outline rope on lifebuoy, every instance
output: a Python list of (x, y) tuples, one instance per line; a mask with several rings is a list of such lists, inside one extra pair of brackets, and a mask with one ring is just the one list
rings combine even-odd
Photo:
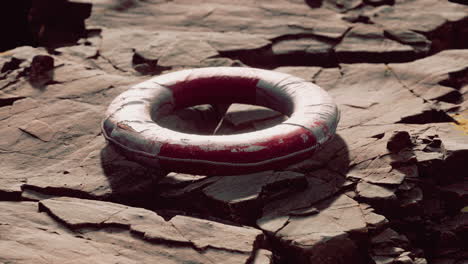
[[(205, 175), (233, 175), (280, 168), (307, 158), (334, 136), (339, 118), (339, 110), (328, 94), (318, 86), (299, 78), (287, 74), (252, 68), (228, 67), (213, 67), (179, 71), (158, 76), (136, 85), (118, 96), (110, 105), (102, 124), (102, 130), (104, 137), (118, 148), (130, 159), (155, 167), (160, 167), (169, 171), (204, 174)], [(188, 134), (170, 130), (156, 123), (159, 118), (179, 108), (208, 103), (234, 103), (234, 102), (265, 106), (289, 116), (286, 121), (273, 127), (253, 132), (234, 135), (210, 136)]]

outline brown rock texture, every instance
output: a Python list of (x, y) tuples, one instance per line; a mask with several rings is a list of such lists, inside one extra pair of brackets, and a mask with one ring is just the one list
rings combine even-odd
[[(467, 213), (468, 111), (468, 6), (462, 0), (307, 0), (239, 1), (139, 0), (46, 0), (30, 1), (10, 7), (18, 26), (13, 35), (11, 28), (3, 31), (13, 41), (1, 43), (0, 74), (0, 263), (178, 263), (287, 264), (334, 263), (381, 264), (466, 263), (468, 256)], [(309, 159), (280, 170), (230, 177), (181, 174), (145, 167), (127, 159), (105, 141), (100, 132), (100, 122), (109, 103), (124, 90), (155, 75), (183, 69), (210, 66), (258, 67), (288, 73), (318, 84), (331, 94), (341, 108), (341, 119), (335, 139)], [(288, 117), (265, 107), (238, 104), (226, 105), (197, 105), (179, 110), (156, 121), (175, 131), (219, 136), (242, 133), (274, 126)]]

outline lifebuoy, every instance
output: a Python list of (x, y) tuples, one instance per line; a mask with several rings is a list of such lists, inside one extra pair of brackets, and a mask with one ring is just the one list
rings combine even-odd
[[(158, 76), (134, 86), (114, 99), (107, 111), (102, 127), (103, 136), (118, 148), (130, 159), (150, 166), (163, 168), (168, 171), (210, 175), (235, 175), (281, 168), (307, 158), (334, 136), (339, 118), (339, 110), (329, 95), (320, 87), (302, 79), (284, 73), (252, 68), (230, 67), (212, 67), (179, 71)], [(290, 117), (286, 121), (273, 127), (248, 133), (232, 135), (216, 135), (212, 136), (189, 134), (173, 131), (158, 125), (157, 120), (175, 109), (201, 104), (220, 103), (234, 103), (234, 102), (264, 106), (278, 111)]]

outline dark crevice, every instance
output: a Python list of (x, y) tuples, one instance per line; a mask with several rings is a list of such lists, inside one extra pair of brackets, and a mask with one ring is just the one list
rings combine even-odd
[(464, 5), (468, 5), (468, 0), (447, 0), (450, 2)]
[(376, 52), (371, 52), (363, 51), (359, 52), (353, 51), (341, 51), (336, 54), (340, 63), (399, 63), (410, 62), (420, 58), (425, 57), (423, 55), (415, 53), (414, 51), (409, 50), (407, 51), (403, 51), (381, 52), (382, 53)]
[(15, 58), (16, 57), (12, 57), (11, 60), (3, 64), (3, 66), (0, 71), (0, 73), (4, 73), (9, 71), (13, 71), (20, 68), (20, 64), (25, 61), (24, 60)]
[(427, 39), (431, 41), (431, 46), (428, 55), (429, 56), (444, 50), (453, 49), (464, 49), (468, 48), (468, 17), (459, 21), (451, 22), (452, 21), (447, 21), (442, 25), (432, 31), (428, 32), (414, 30), (418, 33), (424, 35)]
[[(314, 34), (308, 33), (301, 33), (297, 34), (287, 34), (276, 37), (271, 39), (273, 45), (281, 41), (288, 40), (296, 40), (306, 38), (312, 39), (323, 42), (328, 44), (333, 45), (337, 44), (340, 40), (341, 38), (339, 39), (331, 38)], [(343, 37), (345, 34), (344, 32)]]
[(438, 83), (442, 85), (454, 88), (458, 90), (468, 83), (468, 64), (465, 69), (455, 72), (450, 72), (449, 74), (449, 78)]
[(21, 192), (12, 191), (8, 191), (0, 190), (0, 201), (20, 201), (21, 199)]
[(162, 73), (163, 71), (171, 69), (171, 67), (166, 67), (158, 65), (158, 60), (153, 60), (145, 58), (145, 57), (136, 51), (134, 49), (134, 53), (132, 59), (132, 66), (135, 70), (136, 71), (144, 75), (158, 75)]
[(371, 136), (371, 138), (382, 139), (385, 135), (385, 133), (381, 133)]
[(367, 5), (373, 6), (388, 5), (393, 5), (395, 4), (395, 0), (364, 0), (364, 3)]
[(305, 3), (311, 8), (320, 8), (322, 6), (323, 2), (323, 0), (304, 0)]
[[(220, 52), (220, 57), (226, 57), (234, 60), (238, 60), (247, 65), (253, 67), (268, 69), (272, 69), (283, 66), (313, 66), (329, 68), (330, 67), (337, 67), (338, 63), (333, 54), (333, 47), (337, 42), (336, 40), (311, 34), (292, 34), (290, 35), (285, 35), (272, 39), (272, 44), (258, 49)], [(309, 39), (322, 42), (326, 45), (330, 45), (329, 49), (322, 52), (308, 52), (305, 50), (292, 51), (282, 54), (275, 54), (273, 47), (283, 41), (293, 40), (304, 40)]]
[(3, 107), (13, 105), (14, 102), (25, 98), (27, 97), (12, 97), (10, 98), (0, 98), (0, 107)]
[(103, 198), (99, 198), (92, 195), (87, 192), (79, 190), (76, 190), (64, 187), (43, 187), (45, 188), (34, 186), (35, 185), (30, 185), (26, 183), (21, 186), (21, 190), (29, 189), (40, 194), (60, 197), (59, 196), (73, 197), (77, 198), (86, 199), (103, 200)]
[(435, 109), (429, 109), (417, 115), (410, 116), (402, 118), (401, 120), (396, 123), (413, 124), (420, 124), (435, 123), (452, 122), (456, 122), (454, 123), (458, 122), (454, 119), (444, 111)]
[(238, 60), (247, 65), (253, 67), (271, 69), (278, 67), (276, 62), (275, 62), (272, 50), (272, 46), (268, 44), (268, 46), (261, 48), (253, 50), (226, 51), (219, 51), (220, 57), (225, 57), (229, 58), (233, 60)]
[(439, 101), (455, 104), (458, 104), (463, 102), (463, 97), (461, 93), (455, 90), (441, 96), (430, 100)]

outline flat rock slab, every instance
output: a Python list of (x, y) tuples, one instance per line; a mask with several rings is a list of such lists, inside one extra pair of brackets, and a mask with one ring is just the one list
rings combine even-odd
[[(291, 215), (283, 215), (271, 217), (267, 216), (259, 219), (258, 224), (262, 229), (276, 237), (284, 248), (292, 247), (296, 255), (290, 257), (294, 258), (296, 263), (309, 263), (320, 260), (326, 260), (326, 263), (346, 263), (351, 260), (358, 262), (362, 261), (357, 253), (355, 243), (349, 238), (349, 234), (354, 232), (367, 233), (366, 223), (363, 213), (359, 206), (359, 203), (345, 195), (341, 195), (316, 204), (315, 203), (313, 212), (305, 207), (301, 212), (297, 210)], [(331, 254), (331, 252), (336, 251), (339, 244), (339, 254)]]
[[(1, 220), (2, 248), (6, 249), (1, 255), (1, 260), (7, 262), (26, 263), (40, 259), (47, 262), (77, 260), (72, 263), (81, 263), (92, 260), (104, 263), (113, 263), (118, 262), (131, 263), (151, 261), (161, 261), (161, 263), (215, 263), (222, 260), (226, 263), (245, 263), (255, 251), (254, 243), (261, 238), (262, 233), (256, 229), (225, 224), (182, 216), (178, 216), (168, 221), (151, 211), (105, 202), (72, 198), (55, 198), (41, 201), (38, 208), (38, 202), (1, 202)], [(60, 254), (55, 254), (53, 249), (60, 249)], [(20, 241), (28, 241), (27, 246)], [(134, 246), (128, 248), (129, 243)], [(83, 255), (90, 256), (83, 259)], [(63, 223), (66, 227), (58, 223)]]

